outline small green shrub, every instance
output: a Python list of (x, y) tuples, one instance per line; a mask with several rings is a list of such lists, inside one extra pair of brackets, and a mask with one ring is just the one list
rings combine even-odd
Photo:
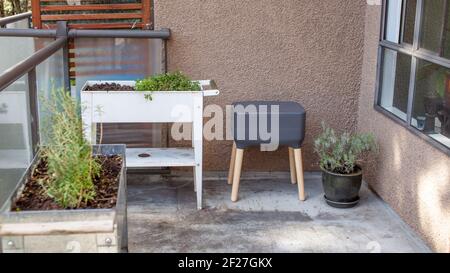
[(357, 162), (360, 161), (365, 152), (374, 151), (377, 149), (375, 138), (373, 134), (356, 134), (352, 135), (348, 133), (344, 133), (340, 135), (336, 135), (335, 131), (322, 123), (323, 131), (315, 141), (315, 152), (319, 155), (321, 168), (334, 173), (345, 174), (350, 174), (356, 171)]
[[(138, 91), (200, 91), (201, 89), (199, 82), (194, 82), (185, 75), (180, 72), (176, 72), (174, 73), (168, 73), (156, 75), (148, 78), (136, 81), (135, 90)], [(146, 94), (146, 99), (151, 100), (152, 98), (150, 94)]]
[(62, 90), (53, 90), (52, 99), (45, 101), (45, 106), (50, 113), (48, 120), (49, 127), (48, 134), (49, 137), (46, 146), (41, 147), (42, 157), (47, 161), (48, 167), (48, 179), (40, 182), (48, 195), (52, 198), (61, 206), (65, 208), (77, 208), (91, 200), (95, 197), (95, 187), (93, 182), (93, 178), (99, 175), (101, 167), (92, 155), (92, 149), (83, 136), (83, 127), (81, 119), (80, 105), (71, 97), (69, 93)]

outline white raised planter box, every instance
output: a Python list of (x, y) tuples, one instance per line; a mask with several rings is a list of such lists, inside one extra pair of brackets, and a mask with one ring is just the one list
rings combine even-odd
[[(135, 81), (88, 81), (82, 89), (81, 94), (81, 102), (83, 106), (83, 112), (82, 117), (85, 128), (85, 137), (95, 145), (96, 139), (96, 123), (192, 123), (192, 148), (143, 148), (127, 149), (127, 168), (172, 167), (193, 167), (198, 210), (202, 208), (202, 160), (203, 120), (203, 98), (207, 96), (215, 96), (220, 94), (212, 80), (200, 81), (201, 91), (156, 91), (152, 92), (138, 91), (85, 91), (86, 87), (104, 83), (115, 83), (123, 85), (134, 86)], [(150, 157), (139, 157), (139, 154), (149, 153)], [(147, 94), (151, 94), (152, 100), (145, 99)]]

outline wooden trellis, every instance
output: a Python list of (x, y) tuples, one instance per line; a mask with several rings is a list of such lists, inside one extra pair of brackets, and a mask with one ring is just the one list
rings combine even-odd
[(57, 21), (67, 21), (70, 28), (87, 29), (129, 29), (133, 28), (148, 29), (153, 29), (152, 16), (152, 0), (82, 0), (31, 0), (31, 5), (33, 14), (32, 19), (34, 28), (55, 28)]

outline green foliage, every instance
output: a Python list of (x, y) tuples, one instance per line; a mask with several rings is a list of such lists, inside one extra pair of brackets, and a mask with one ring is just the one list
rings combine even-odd
[(443, 99), (446, 88), (446, 83), (448, 74), (449, 74), (446, 69), (442, 68), (443, 69), (438, 70), (435, 75), (435, 79), (433, 79), (436, 85), (436, 92), (441, 99), (442, 97)]
[(45, 106), (51, 114), (48, 121), (50, 126), (48, 132), (49, 139), (47, 145), (41, 148), (42, 156), (48, 162), (48, 179), (40, 182), (48, 195), (64, 208), (77, 208), (91, 200), (95, 197), (95, 187), (93, 182), (93, 178), (99, 175), (101, 167), (99, 163), (92, 157), (92, 149), (83, 136), (83, 127), (81, 119), (80, 106), (69, 94), (63, 90), (52, 90), (52, 100), (45, 101)]
[[(148, 78), (136, 81), (135, 87), (136, 91), (200, 91), (201, 89), (199, 82), (194, 82), (185, 75), (180, 72), (176, 72), (174, 73), (168, 73), (156, 75)], [(146, 99), (151, 100), (152, 98), (150, 94), (146, 94), (145, 97)]]
[(344, 133), (340, 135), (336, 135), (335, 131), (322, 123), (323, 132), (318, 137), (315, 141), (315, 152), (319, 155), (321, 168), (334, 173), (345, 174), (350, 174), (356, 171), (355, 168), (357, 163), (361, 158), (365, 152), (374, 151), (377, 149), (375, 138), (373, 134), (356, 134), (352, 135), (348, 133)]
[(13, 15), (22, 13), (28, 11), (30, 6), (28, 4), (28, 0), (0, 0), (0, 17), (12, 16)]

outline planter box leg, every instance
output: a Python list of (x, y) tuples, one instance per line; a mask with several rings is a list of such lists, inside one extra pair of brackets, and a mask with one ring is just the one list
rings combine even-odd
[(195, 167), (194, 179), (195, 183), (197, 200), (197, 209), (200, 210), (202, 209), (202, 157), (203, 148), (202, 150), (203, 138), (203, 96), (197, 96), (194, 100), (193, 126), (192, 131), (193, 129), (193, 138), (195, 161), (196, 166)]
[(197, 205), (197, 209), (200, 210), (202, 209), (202, 165), (195, 167), (195, 173), (196, 187)]
[(193, 167), (193, 171), (194, 179), (193, 177), (194, 188), (194, 192), (197, 192), (197, 188), (196, 177), (196, 167)]

